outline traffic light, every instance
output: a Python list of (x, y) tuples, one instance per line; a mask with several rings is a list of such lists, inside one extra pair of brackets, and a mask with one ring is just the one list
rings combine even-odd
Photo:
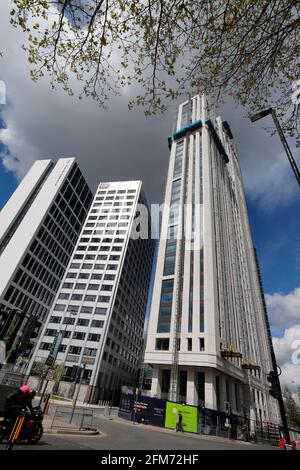
[(230, 415), (231, 411), (230, 403), (229, 402), (225, 402), (225, 413), (226, 415)]
[(72, 365), (70, 376), (71, 382), (77, 382), (81, 375), (82, 367), (74, 365), (73, 367)]
[(279, 400), (281, 394), (280, 389), (278, 383), (279, 381), (277, 373), (274, 371), (270, 371), (267, 377), (268, 382), (271, 384), (269, 391), (270, 395), (274, 397), (275, 399)]

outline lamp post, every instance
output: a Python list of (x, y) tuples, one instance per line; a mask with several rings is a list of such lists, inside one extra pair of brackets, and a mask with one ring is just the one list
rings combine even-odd
[[(50, 380), (49, 376), (49, 372), (52, 367), (54, 371), (57, 355), (58, 357), (59, 350), (62, 343), (67, 326), (69, 323), (70, 317), (66, 314), (63, 319), (63, 321), (68, 320), (65, 322), (65, 326), (63, 329), (63, 324), (57, 332), (57, 335), (52, 346), (50, 353), (47, 359), (46, 360), (45, 364), (50, 366), (48, 370), (45, 375), (46, 381), (46, 383), (43, 391), (41, 395), (39, 407), (41, 404), (48, 385), (49, 380)], [(76, 312), (66, 312), (72, 315), (76, 315)], [(43, 387), (43, 382), (42, 385)]]
[[(267, 328), (267, 333), (270, 351), (272, 366), (272, 371), (268, 374), (267, 379), (272, 385), (270, 392), (271, 395), (278, 400), (284, 436), (287, 444), (290, 445), (290, 438), (287, 419), (282, 394), (278, 371), (278, 368), (274, 351), (271, 333), (269, 321), (266, 309), (265, 310), (265, 317)], [(299, 186), (300, 186), (300, 172), (294, 159), (279, 122), (275, 109), (269, 108), (255, 114), (250, 117), (251, 121), (254, 122), (265, 117), (266, 116), (271, 115), (272, 117), (291, 166)]]
[(255, 114), (250, 117), (251, 121), (254, 122), (258, 120), (263, 118), (268, 115), (271, 115), (284, 148), (289, 161), (297, 181), (300, 187), (300, 173), (289, 146), (284, 134), (284, 133), (277, 116), (275, 108), (269, 108), (259, 112)]

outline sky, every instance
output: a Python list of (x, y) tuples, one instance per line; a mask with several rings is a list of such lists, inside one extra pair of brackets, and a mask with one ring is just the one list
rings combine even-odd
[[(0, 105), (0, 210), (36, 159), (70, 157), (75, 156), (90, 186), (94, 190), (100, 181), (109, 181), (139, 179), (143, 181), (149, 203), (161, 203), (163, 199), (169, 154), (166, 140), (172, 131), (176, 102), (170, 102), (167, 112), (147, 118), (141, 108), (128, 109), (127, 103), (134, 93), (134, 88), (124, 89), (121, 97), (112, 97), (108, 109), (102, 109), (92, 100), (79, 100), (75, 97), (69, 97), (61, 90), (51, 90), (48, 77), (37, 83), (30, 81), (28, 61), (20, 46), (25, 39), (22, 33), (9, 25), (9, 13), (13, 5), (10, 0), (3, 0), (0, 5), (0, 50), (4, 54), (0, 59), (0, 79), (6, 84), (6, 105)], [(283, 371), (282, 382), (294, 391), (300, 384), (300, 377), (297, 352), (300, 347), (300, 192), (277, 135), (272, 136), (266, 132), (264, 125), (271, 125), (270, 117), (252, 124), (246, 114), (246, 110), (237, 106), (228, 99), (220, 108), (220, 115), (229, 122), (234, 136), (234, 140), (240, 159), (254, 244), (257, 249), (277, 357)], [(296, 160), (300, 167), (300, 153), (291, 139), (289, 142)]]

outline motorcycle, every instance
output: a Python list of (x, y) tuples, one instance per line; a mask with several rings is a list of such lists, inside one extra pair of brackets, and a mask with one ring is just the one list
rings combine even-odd
[[(31, 444), (36, 444), (41, 438), (43, 434), (43, 428), (42, 423), (43, 419), (43, 415), (42, 411), (40, 407), (34, 408), (34, 413), (23, 409), (22, 413), (25, 418), (18, 437), (16, 441), (27, 441)], [(16, 420), (11, 420), (7, 418), (3, 418), (0, 422), (0, 442), (4, 440), (9, 441), (10, 434)]]

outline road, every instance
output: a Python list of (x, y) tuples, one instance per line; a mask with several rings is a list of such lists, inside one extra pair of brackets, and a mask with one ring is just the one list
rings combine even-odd
[[(36, 445), (20, 444), (15, 446), (16, 450), (106, 450), (210, 450), (269, 450), (274, 448), (270, 446), (246, 444), (228, 441), (217, 441), (211, 440), (206, 437), (196, 436), (189, 434), (176, 433), (175, 431), (163, 430), (155, 430), (136, 424), (122, 422), (99, 417), (95, 419), (94, 426), (102, 431), (103, 435), (99, 436), (91, 436), (61, 435), (45, 434), (40, 442)], [(3, 444), (0, 444), (0, 450), (4, 449)]]

